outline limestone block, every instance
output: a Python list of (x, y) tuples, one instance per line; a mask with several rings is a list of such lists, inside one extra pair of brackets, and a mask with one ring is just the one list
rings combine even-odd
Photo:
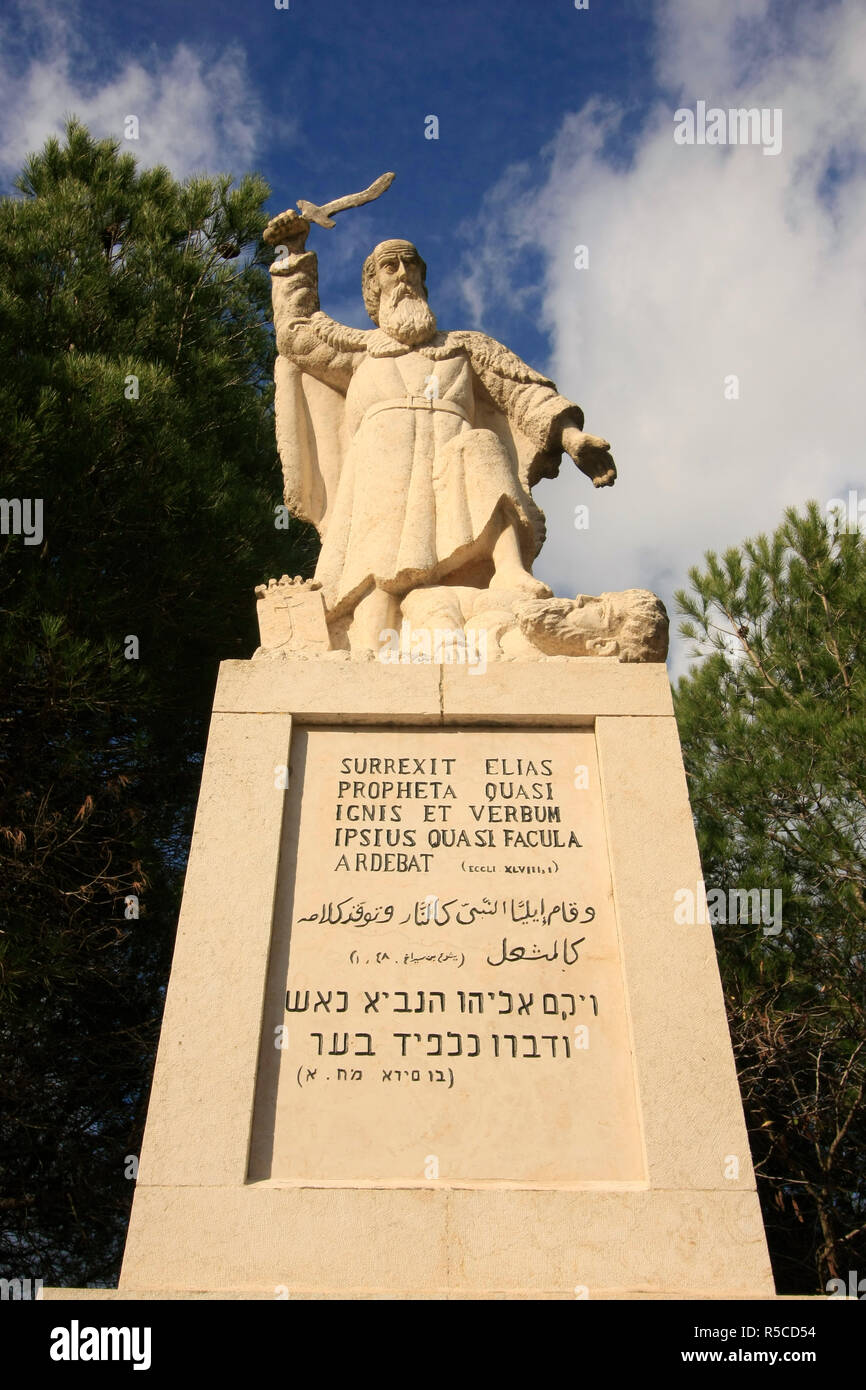
[(331, 647), (321, 590), (312, 583), (284, 575), (279, 581), (273, 580), (256, 588), (258, 618), (261, 647), (267, 651), (282, 650), (289, 652), (327, 652)]

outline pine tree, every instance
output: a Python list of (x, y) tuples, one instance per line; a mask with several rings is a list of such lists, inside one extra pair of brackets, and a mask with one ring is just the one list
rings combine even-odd
[(197, 177), (178, 184), (163, 167), (144, 170), (112, 140), (95, 140), (76, 120), (28, 160), (17, 186), (22, 196), (0, 201), (0, 492), (4, 501), (0, 555), (0, 1059), (2, 1262), (13, 1276), (67, 1284), (116, 1282), (141, 1126), (218, 661), (249, 655), (256, 644), (253, 586), (282, 571), (311, 573), (316, 540), (307, 527), (274, 530), (280, 478), (272, 421), (273, 345), (263, 231), (268, 188), (261, 178)]
[(791, 508), (773, 537), (759, 536), (690, 571), (691, 592), (677, 594), (685, 635), (697, 640), (702, 661), (677, 686), (676, 705), (707, 888), (776, 890), (782, 893), (781, 923), (719, 921), (715, 936), (776, 1281), (782, 1292), (824, 1292), (829, 1281), (866, 1268), (866, 1208), (862, 1164), (866, 1140), (866, 896), (866, 538), (825, 519), (812, 501), (801, 515)]

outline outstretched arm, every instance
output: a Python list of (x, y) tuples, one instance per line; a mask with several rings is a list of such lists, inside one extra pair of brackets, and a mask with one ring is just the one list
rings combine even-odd
[(278, 352), (303, 370), (343, 392), (347, 389), (352, 374), (354, 353), (341, 346), (339, 328), (319, 310), (317, 254), (304, 248), (310, 225), (306, 219), (290, 210), (273, 219), (265, 231), (265, 239), (277, 247), (278, 254), (271, 266), (273, 310)]
[(503, 345), (481, 333), (469, 332), (460, 335), (465, 342), (475, 369), (493, 400), (526, 435), (546, 453), (550, 461), (550, 471), (545, 470), (541, 476), (555, 476), (559, 466), (560, 452), (566, 452), (597, 487), (612, 486), (618, 474), (606, 439), (584, 433), (582, 409), (558, 394), (553, 383), (536, 372)]

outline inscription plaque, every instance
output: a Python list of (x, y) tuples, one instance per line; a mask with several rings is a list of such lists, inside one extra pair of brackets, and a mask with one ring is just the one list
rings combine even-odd
[(645, 1176), (625, 994), (594, 738), (592, 730), (343, 729), (297, 729), (293, 737), (282, 855), (266, 994), (249, 1179), (278, 1181), (582, 1185), (644, 1182)]

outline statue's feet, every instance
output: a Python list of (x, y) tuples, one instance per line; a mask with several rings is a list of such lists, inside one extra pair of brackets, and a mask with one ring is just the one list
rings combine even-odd
[(501, 567), (496, 569), (489, 586), (490, 590), (502, 590), (518, 593), (528, 598), (551, 598), (553, 591), (545, 584), (522, 568)]

